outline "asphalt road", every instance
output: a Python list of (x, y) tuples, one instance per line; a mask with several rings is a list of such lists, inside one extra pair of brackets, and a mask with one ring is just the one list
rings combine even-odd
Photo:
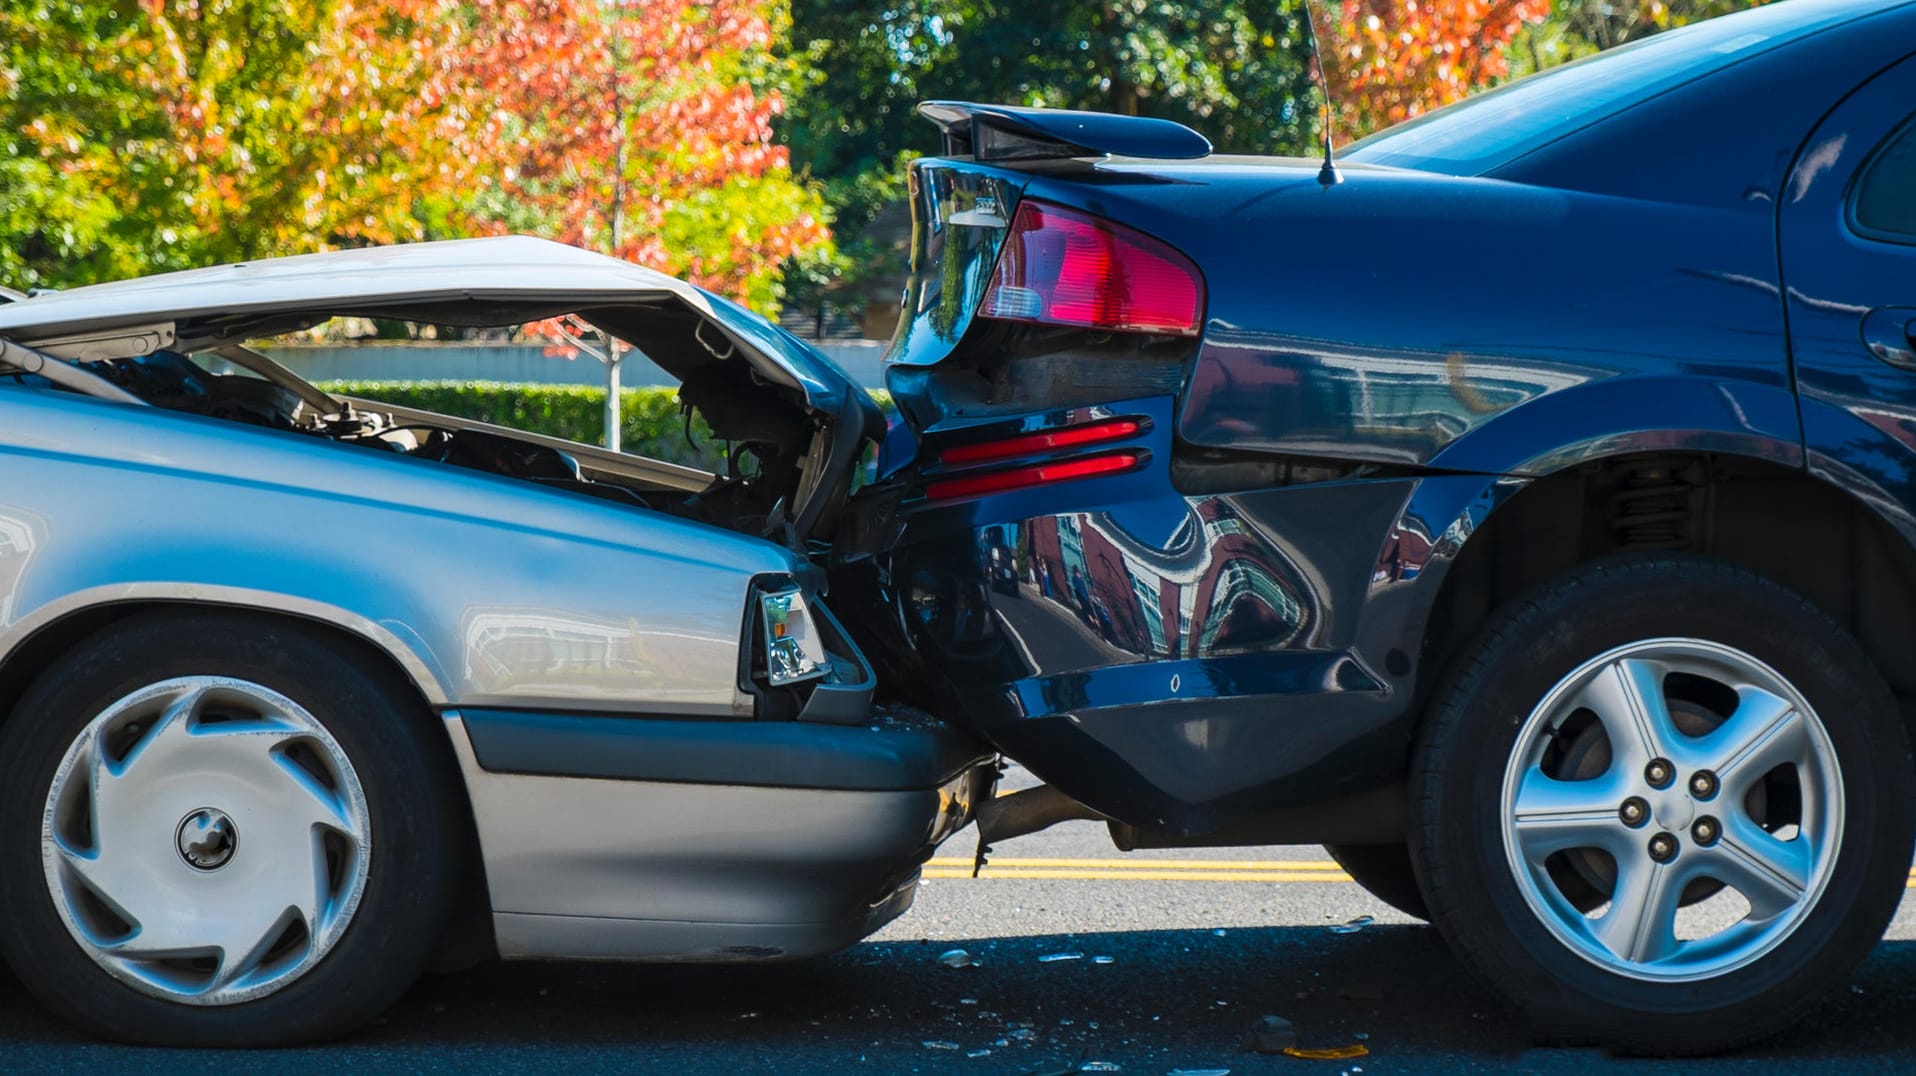
[[(1756, 1051), (1703, 1062), (1629, 1061), (1588, 1050), (1532, 1049), (1512, 1015), (1460, 970), (1435, 934), (1369, 899), (1311, 847), (1122, 855), (1112, 850), (1100, 826), (1078, 822), (1002, 846), (993, 878), (932, 877), (913, 911), (869, 942), (838, 956), (796, 965), (741, 968), (499, 965), (423, 980), (388, 1017), (353, 1040), (327, 1048), (247, 1054), (137, 1050), (82, 1042), (40, 1012), (16, 984), (0, 975), (0, 1072), (379, 1071), (439, 1073), (1014, 1073), (1083, 1071), (1276, 1073), (1511, 1072), (1551, 1073), (1908, 1072), (1916, 1069), (1916, 900), (1907, 901), (1888, 937), (1845, 994), (1817, 1006), (1805, 1023)], [(1267, 1012), (1290, 1019), (1306, 1047), (1364, 1046), (1370, 1053), (1354, 1060), (1313, 1061), (1238, 1052), (1244, 1030)], [(932, 874), (966, 875), (969, 831), (947, 846), (950, 868), (934, 865)], [(958, 947), (976, 959), (974, 967), (946, 968), (938, 957)], [(1331, 929), (1363, 915), (1375, 921), (1349, 934)]]

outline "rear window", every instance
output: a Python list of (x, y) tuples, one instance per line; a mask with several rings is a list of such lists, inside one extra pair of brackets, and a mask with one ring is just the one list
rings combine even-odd
[(1780, 3), (1731, 17), (1713, 19), (1632, 42), (1609, 51), (1530, 76), (1352, 143), (1341, 156), (1349, 160), (1458, 175), (1479, 175), (1495, 169), (1542, 146), (1666, 92), (1797, 39), (1857, 17), (1859, 8), (1846, 2)]
[(1916, 116), (1875, 153), (1863, 170), (1856, 191), (1854, 218), (1856, 229), (1869, 237), (1904, 243), (1916, 243)]

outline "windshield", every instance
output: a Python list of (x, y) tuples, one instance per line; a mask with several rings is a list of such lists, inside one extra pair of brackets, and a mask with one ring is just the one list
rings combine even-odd
[(1800, 0), (1706, 21), (1643, 39), (1514, 82), (1362, 139), (1339, 154), (1342, 159), (1458, 175), (1482, 175), (1542, 146), (1674, 88), (1881, 7), (1877, 4)]

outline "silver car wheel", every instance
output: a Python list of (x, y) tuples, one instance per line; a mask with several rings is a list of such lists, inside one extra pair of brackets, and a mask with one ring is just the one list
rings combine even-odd
[[(1695, 639), (1663, 637), (1620, 647), (1588, 661), (1559, 681), (1523, 722), (1506, 769), (1502, 794), (1502, 836), (1508, 864), (1530, 909), (1560, 942), (1594, 965), (1643, 981), (1685, 981), (1716, 977), (1757, 960), (1780, 945), (1813, 909), (1834, 868), (1844, 829), (1844, 786), (1833, 746), (1819, 717), (1795, 688), (1765, 663), (1730, 647)], [(1703, 895), (1726, 890), (1742, 899), (1715, 923), (1679, 930), (1679, 912)], [(1718, 714), (1681, 702), (1674, 708), (1666, 685), (1683, 681), (1724, 702)], [(1612, 887), (1564, 884), (1571, 863), (1608, 865)], [(1568, 773), (1563, 737), (1578, 730), (1600, 745)], [(1795, 809), (1765, 810), (1776, 781), (1794, 782)]]
[(66, 752), (52, 778), (43, 818), (41, 856), (52, 901), (80, 949), (115, 978), (151, 996), (194, 1005), (230, 1005), (265, 996), (294, 982), (324, 958), (348, 927), (365, 887), (371, 840), (366, 797), (350, 761), (326, 728), (294, 701), (258, 684), (220, 677), (187, 677), (160, 682), (121, 699), (88, 723)]

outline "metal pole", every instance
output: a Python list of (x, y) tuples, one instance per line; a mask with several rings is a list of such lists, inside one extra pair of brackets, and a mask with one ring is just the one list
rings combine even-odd
[(610, 341), (605, 362), (606, 372), (606, 396), (604, 408), (605, 437), (604, 442), (606, 449), (615, 452), (621, 451), (621, 383), (620, 371), (622, 346), (615, 338)]
[[(626, 172), (628, 165), (628, 125), (622, 88), (624, 12), (623, 4), (616, 4), (612, 13), (612, 53), (611, 84), (612, 114), (617, 130), (611, 211), (609, 217), (610, 255), (623, 258), (622, 248), (625, 222), (624, 201), (627, 193)], [(612, 452), (621, 451), (621, 393), (620, 378), (621, 344), (607, 332), (605, 423), (605, 446)]]

